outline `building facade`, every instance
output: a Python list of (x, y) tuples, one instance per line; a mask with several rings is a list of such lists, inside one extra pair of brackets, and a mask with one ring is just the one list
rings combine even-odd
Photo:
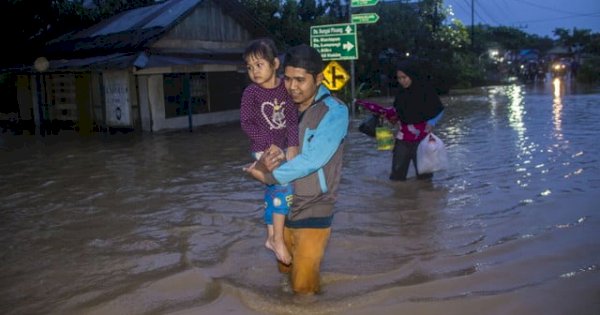
[(32, 119), (43, 133), (63, 129), (76, 129), (83, 133), (114, 129), (153, 131), (187, 128), (239, 120), (239, 103), (243, 89), (249, 83), (242, 58), (242, 52), (251, 39), (267, 35), (266, 30), (253, 19), (236, 0), (169, 0), (160, 3), (123, 12), (80, 32), (65, 35), (48, 43), (32, 67), (18, 76), (17, 84), (20, 118)]

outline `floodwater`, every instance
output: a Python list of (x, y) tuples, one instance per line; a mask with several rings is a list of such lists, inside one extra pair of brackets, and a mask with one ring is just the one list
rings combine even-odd
[(450, 169), (435, 174), (433, 181), (388, 182), (391, 151), (377, 151), (375, 141), (356, 131), (361, 117), (354, 119), (347, 143), (344, 171), (330, 243), (322, 266), (323, 292), (313, 297), (294, 297), (276, 270), (274, 255), (263, 246), (266, 230), (262, 222), (261, 185), (247, 178), (240, 168), (250, 160), (245, 139), (237, 124), (168, 133), (99, 135), (84, 137), (65, 133), (48, 137), (0, 135), (0, 314), (462, 314), (600, 314), (600, 144), (600, 89), (548, 82), (534, 86), (515, 85), (488, 87), (454, 93), (444, 99), (448, 110), (435, 131), (447, 144)]

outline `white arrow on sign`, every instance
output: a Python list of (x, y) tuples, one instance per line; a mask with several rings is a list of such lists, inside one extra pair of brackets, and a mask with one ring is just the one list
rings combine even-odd
[(348, 51), (352, 50), (354, 47), (354, 46), (351, 42), (347, 42), (345, 43), (344, 43), (342, 47), (344, 47), (342, 48)]
[(345, 30), (346, 33), (348, 34), (352, 33), (352, 29), (353, 30), (350, 26), (351, 25), (348, 25)]

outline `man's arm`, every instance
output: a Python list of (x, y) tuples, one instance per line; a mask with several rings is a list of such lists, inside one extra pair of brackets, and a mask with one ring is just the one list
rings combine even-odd
[(286, 158), (284, 152), (280, 148), (275, 145), (271, 145), (261, 156), (260, 159), (244, 169), (247, 172), (257, 180), (265, 184), (277, 184), (276, 180), (272, 177), (272, 171), (281, 164), (282, 161)]
[(294, 158), (273, 171), (272, 176), (278, 183), (283, 184), (289, 183), (296, 179), (306, 176), (316, 171), (324, 166), (331, 158), (335, 153), (345, 137), (347, 133), (349, 124), (348, 110), (346, 106), (342, 104), (336, 104), (330, 107), (328, 111), (318, 125), (315, 130), (305, 130), (305, 139), (300, 139), (304, 142), (301, 152)]
[(249, 168), (245, 168), (244, 170), (257, 180), (263, 183), (263, 184), (272, 185), (277, 183), (270, 172), (264, 168), (260, 167), (259, 163), (255, 163), (250, 166)]

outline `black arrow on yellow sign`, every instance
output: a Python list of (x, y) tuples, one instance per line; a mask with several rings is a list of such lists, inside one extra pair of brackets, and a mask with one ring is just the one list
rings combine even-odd
[(349, 76), (345, 70), (335, 61), (331, 61), (326, 67), (324, 71), (324, 85), (331, 90), (338, 90), (342, 88), (348, 80)]

